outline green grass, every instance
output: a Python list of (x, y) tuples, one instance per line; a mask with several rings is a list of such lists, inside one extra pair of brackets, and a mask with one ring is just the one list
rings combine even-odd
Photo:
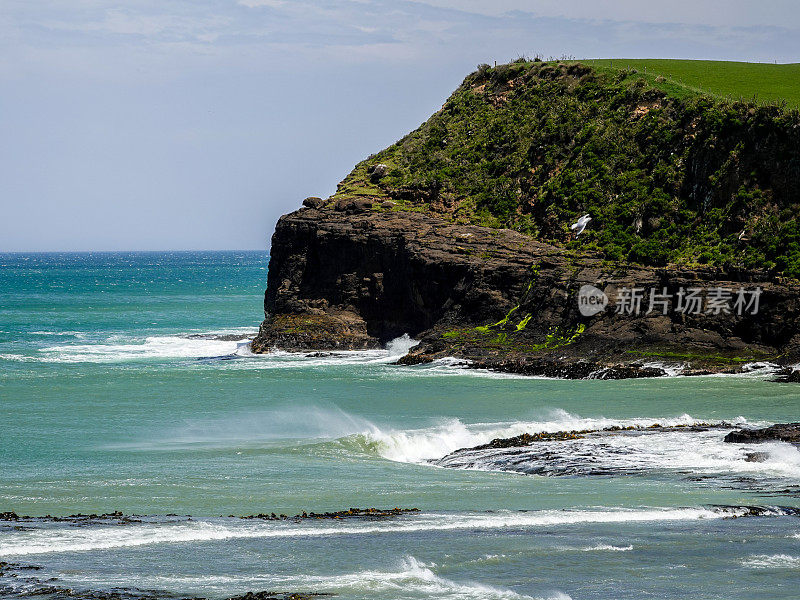
[[(647, 78), (649, 82), (674, 96), (684, 96), (690, 93), (701, 93), (734, 100), (755, 101), (759, 103), (785, 101), (789, 107), (800, 107), (800, 63), (786, 64), (756, 63), (690, 60), (646, 59), (594, 59), (581, 61), (600, 70), (611, 69), (618, 70), (635, 69)], [(657, 76), (664, 77), (667, 81), (655, 82)]]

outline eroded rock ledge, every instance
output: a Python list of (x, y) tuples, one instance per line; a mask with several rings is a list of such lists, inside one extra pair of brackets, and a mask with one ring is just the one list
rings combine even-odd
[[(273, 237), (265, 305), (266, 319), (252, 345), (253, 352), (361, 349), (376, 348), (405, 333), (422, 341), (400, 362), (414, 365), (450, 356), (470, 360), (473, 366), (526, 374), (574, 378), (619, 378), (660, 376), (667, 373), (656, 362), (684, 366), (684, 374), (739, 371), (748, 362), (765, 361), (787, 364), (800, 360), (800, 284), (792, 280), (781, 280), (761, 272), (725, 271), (715, 268), (648, 267), (613, 263), (543, 243), (513, 231), (453, 223), (427, 214), (399, 210), (390, 203), (365, 202), (339, 207), (305, 208), (280, 218)], [(673, 296), (682, 288), (700, 288), (704, 296), (712, 289), (762, 288), (758, 314), (688, 314), (670, 310), (665, 316), (659, 309), (648, 314), (646, 297), (640, 315), (616, 314), (613, 307), (622, 287), (665, 290)], [(584, 317), (578, 309), (577, 292), (584, 285), (593, 285), (607, 294), (611, 306), (595, 316)]]

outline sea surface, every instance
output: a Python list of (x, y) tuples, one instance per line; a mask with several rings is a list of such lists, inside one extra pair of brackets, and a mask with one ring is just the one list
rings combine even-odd
[[(414, 368), (392, 364), (414, 342), (405, 336), (379, 351), (307, 355), (250, 355), (247, 342), (262, 318), (268, 256), (255, 252), (188, 252), (184, 253), (0, 254), (0, 510), (39, 517), (119, 511), (136, 519), (0, 521), (0, 561), (40, 568), (8, 571), (0, 579), (0, 598), (48, 594), (43, 582), (80, 591), (159, 590), (162, 596), (221, 598), (256, 590), (327, 592), (343, 599), (790, 599), (800, 598), (800, 519), (787, 509), (800, 507), (800, 452), (790, 444), (768, 443), (755, 448), (721, 441), (734, 424), (755, 425), (799, 420), (800, 387), (767, 382), (768, 370), (755, 368), (746, 375), (618, 381), (564, 381), (512, 376), (469, 369), (452, 359)], [(631, 425), (679, 425), (699, 422), (726, 423), (716, 429), (640, 432), (543, 443), (527, 456), (477, 451), (467, 460), (439, 461), (454, 450), (528, 432), (592, 429)], [(383, 519), (240, 519), (249, 514), (340, 511), (352, 507), (417, 508), (421, 511)]]

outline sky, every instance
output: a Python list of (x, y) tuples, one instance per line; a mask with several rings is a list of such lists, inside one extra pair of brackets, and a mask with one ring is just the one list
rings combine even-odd
[(68, 251), (202, 249), (267, 249), (278, 216), (296, 209), (307, 195), (327, 197), (355, 164), (419, 126), (479, 63), (507, 62), (521, 55), (588, 58), (686, 58), (800, 63), (800, 4), (795, 0), (682, 0), (656, 3), (639, 0), (326, 0), (0, 0), (0, 247), (0, 251)]

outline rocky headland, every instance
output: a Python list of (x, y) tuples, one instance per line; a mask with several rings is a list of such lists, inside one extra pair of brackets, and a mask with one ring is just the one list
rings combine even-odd
[[(684, 374), (740, 372), (752, 363), (796, 364), (800, 359), (800, 285), (794, 271), (795, 234), (775, 223), (775, 217), (797, 202), (799, 179), (786, 176), (799, 170), (800, 118), (776, 108), (673, 98), (634, 75), (615, 78), (580, 65), (514, 64), (472, 73), (435, 116), (400, 142), (357, 165), (331, 198), (307, 198), (302, 209), (279, 218), (273, 238), (264, 307), (266, 318), (252, 344), (253, 352), (373, 349), (405, 333), (421, 342), (399, 361), (417, 365), (449, 356), (467, 360), (474, 367), (551, 377), (611, 379), (664, 376), (674, 367)], [(586, 212), (595, 220), (577, 240), (568, 224)], [(525, 136), (506, 126), (523, 118)], [(588, 289), (595, 305), (578, 304)], [(613, 149), (603, 145), (609, 136), (620, 138)]]

